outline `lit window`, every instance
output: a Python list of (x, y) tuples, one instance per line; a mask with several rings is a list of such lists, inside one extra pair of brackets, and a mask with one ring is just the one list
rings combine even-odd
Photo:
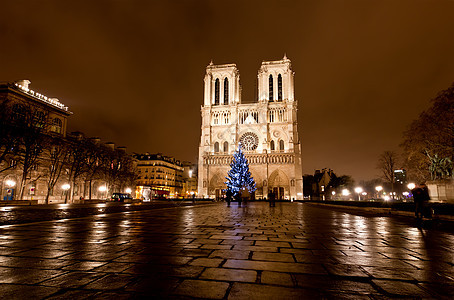
[(55, 118), (52, 120), (51, 131), (57, 133), (61, 133), (62, 131), (62, 123), (61, 119), (57, 118)]

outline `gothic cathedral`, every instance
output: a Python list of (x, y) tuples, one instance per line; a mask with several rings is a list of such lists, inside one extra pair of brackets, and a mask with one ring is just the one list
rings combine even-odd
[(211, 62), (206, 68), (206, 74), (204, 80), (204, 104), (201, 109), (202, 120), (198, 167), (198, 197), (218, 197), (222, 195), (233, 154), (240, 144), (249, 163), (250, 170), (257, 186), (255, 197), (260, 198), (267, 197), (269, 192), (273, 191), (278, 199), (294, 200), (303, 198), (301, 143), (298, 135), (297, 118), (297, 102), (294, 98), (294, 73), (291, 67), (291, 62), (285, 55), (282, 60), (274, 61), (263, 61), (258, 72), (258, 101), (254, 103), (241, 103), (241, 89), (239, 72), (235, 64), (215, 65)]

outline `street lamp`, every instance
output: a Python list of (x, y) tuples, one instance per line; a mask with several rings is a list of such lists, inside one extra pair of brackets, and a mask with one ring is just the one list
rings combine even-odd
[(416, 187), (415, 183), (409, 183), (407, 186), (409, 190), (411, 190), (415, 188)]
[(67, 192), (70, 188), (70, 186), (67, 182), (66, 184), (63, 184), (61, 188), (64, 190), (65, 199), (65, 203), (67, 203)]
[(358, 195), (358, 199), (360, 202), (361, 198), (360, 200), (360, 195), (363, 191), (364, 190), (360, 187), (356, 187), (355, 190), (355, 191)]
[(132, 192), (131, 188), (126, 188), (125, 191), (128, 195), (129, 194)]
[(13, 180), (8, 180), (4, 183), (6, 183), (7, 187), (11, 188), (15, 186), (16, 184), (17, 183)]
[(375, 189), (377, 192), (377, 198), (380, 198), (380, 193), (383, 189), (383, 187), (381, 186), (376, 186)]
[(347, 189), (343, 189), (342, 191), (342, 195), (345, 196), (349, 196), (350, 194), (349, 190)]
[[(101, 192), (102, 192), (102, 193), (107, 191), (107, 187), (105, 186), (101, 186), (97, 189)], [(106, 193), (105, 198), (107, 198), (107, 194)]]

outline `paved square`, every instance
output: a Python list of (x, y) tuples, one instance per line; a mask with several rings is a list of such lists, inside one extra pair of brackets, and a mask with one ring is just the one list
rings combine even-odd
[(100, 215), (81, 218), (0, 227), (0, 293), (4, 299), (44, 298), (48, 299), (123, 298), (157, 297), (162, 298), (258, 299), (349, 298), (381, 299), (385, 297), (434, 298), (454, 298), (454, 235), (450, 232), (433, 229), (419, 229), (413, 226), (411, 220), (405, 218), (364, 216), (298, 203), (278, 203), (271, 209), (267, 203), (257, 202), (238, 208), (235, 203), (229, 208), (222, 203)]

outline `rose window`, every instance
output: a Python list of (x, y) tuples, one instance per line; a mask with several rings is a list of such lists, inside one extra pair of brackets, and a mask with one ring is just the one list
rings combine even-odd
[(250, 151), (255, 150), (258, 146), (258, 144), (259, 140), (257, 135), (251, 132), (246, 132), (248, 133), (243, 134), (239, 140), (241, 144), (242, 149), (246, 151)]

